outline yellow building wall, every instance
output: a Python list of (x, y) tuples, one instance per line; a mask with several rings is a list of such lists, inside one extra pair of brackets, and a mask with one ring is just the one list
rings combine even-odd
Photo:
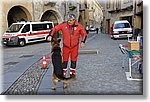
[(27, 16), (31, 16), (29, 18), (31, 18), (32, 12), (32, 8), (31, 4), (32, 4), (31, 0), (27, 0), (23, 2), (22, 0), (2, 0), (1, 3), (0, 7), (1, 9), (1, 16), (0, 20), (1, 24), (0, 28), (1, 30), (0, 31), (0, 35), (2, 35), (8, 27), (8, 23), (7, 19), (8, 13), (11, 8), (15, 6), (20, 6), (27, 9), (24, 11), (29, 11), (27, 12), (31, 14), (29, 15), (27, 15)]

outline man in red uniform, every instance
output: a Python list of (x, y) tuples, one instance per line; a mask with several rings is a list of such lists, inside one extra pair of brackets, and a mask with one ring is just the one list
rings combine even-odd
[(82, 36), (81, 43), (81, 48), (84, 48), (85, 46), (85, 41), (87, 36), (86, 32), (82, 26), (83, 25), (81, 25), (77, 22), (76, 17), (74, 14), (70, 14), (68, 18), (68, 21), (64, 23), (59, 24), (53, 28), (51, 32), (50, 33), (49, 41), (50, 39), (50, 42), (55, 33), (61, 30), (62, 31), (63, 39), (62, 37), (63, 41), (63, 47), (62, 51), (63, 61), (63, 67), (64, 75), (66, 75), (67, 70), (67, 66), (69, 58), (71, 59), (70, 71), (70, 75), (75, 75), (76, 71), (76, 64), (78, 56), (78, 51), (79, 43), (80, 35)]

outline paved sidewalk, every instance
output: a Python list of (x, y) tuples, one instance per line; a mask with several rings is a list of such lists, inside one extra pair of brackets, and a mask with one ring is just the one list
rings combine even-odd
[(122, 67), (122, 59), (126, 56), (122, 54), (119, 49), (118, 45), (121, 43), (123, 44), (127, 42), (127, 40), (114, 40), (110, 39), (108, 35), (104, 34), (97, 34), (99, 35), (92, 36), (88, 41), (84, 50), (99, 50), (99, 54), (92, 54), (94, 53), (88, 54), (79, 54), (79, 58), (77, 68), (77, 80), (70, 83), (68, 89), (63, 90), (62, 85), (62, 83), (58, 82), (57, 87), (58, 87), (56, 91), (50, 90), (53, 85), (51, 80), (52, 70), (52, 66), (49, 68), (42, 81), (38, 91), (38, 94), (49, 94), (47, 95), (54, 94), (73, 94), (77, 95), (84, 94), (108, 94), (118, 94), (116, 95), (125, 94), (129, 95), (133, 94), (137, 95), (138, 94), (142, 95), (143, 93), (143, 82), (141, 81), (131, 81), (127, 80), (125, 73), (128, 69), (127, 62), (126, 62), (124, 70)]

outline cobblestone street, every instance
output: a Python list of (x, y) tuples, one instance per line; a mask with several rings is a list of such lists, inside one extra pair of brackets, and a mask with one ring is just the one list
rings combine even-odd
[(110, 39), (109, 35), (104, 34), (100, 34), (96, 35), (96, 34), (88, 39), (87, 38), (86, 48), (85, 46), (84, 50), (99, 50), (99, 53), (83, 54), (79, 54), (79, 58), (77, 66), (77, 80), (70, 83), (68, 89), (63, 90), (62, 85), (60, 82), (57, 85), (58, 89), (56, 91), (50, 90), (53, 85), (51, 79), (52, 69), (52, 65), (44, 77), (41, 84), (39, 88), (38, 94), (118, 94), (116, 95), (125, 94), (129, 94), (127, 95), (134, 94), (143, 94), (143, 82), (141, 81), (132, 81), (127, 80), (125, 72), (129, 71), (128, 70), (128, 66), (127, 59), (126, 60), (124, 70), (122, 67), (122, 61), (124, 57), (127, 58), (127, 55), (123, 55), (120, 50), (118, 46), (120, 44), (124, 44), (128, 41), (123, 39), (119, 40), (114, 40)]
[[(26, 70), (19, 76), (15, 77), (16, 75), (12, 76), (13, 79), (13, 77), (18, 80), (15, 80), (7, 89), (6, 88), (2, 94), (8, 94), (6, 95), (15, 94), (31, 94), (29, 95), (38, 94), (49, 94), (47, 95), (56, 94), (70, 94), (68, 95), (76, 94), (80, 95), (81, 94), (101, 94), (99, 95), (108, 94), (118, 94), (116, 95), (125, 94), (129, 95), (132, 94), (143, 94), (143, 81), (135, 81), (127, 80), (125, 72), (128, 72), (128, 60), (127, 55), (122, 54), (119, 48), (119, 44), (124, 44), (128, 41), (123, 39), (119, 40), (114, 40), (110, 39), (109, 35), (105, 34), (98, 34), (90, 33), (87, 40), (85, 49), (79, 49), (79, 59), (77, 65), (77, 80), (70, 83), (67, 89), (63, 90), (63, 86), (61, 82), (57, 82), (57, 89), (56, 91), (52, 90), (53, 84), (51, 79), (53, 68), (51, 63), (48, 64), (49, 68), (47, 69), (41, 69), (41, 64), (40, 60), (38, 60), (34, 63)], [(81, 53), (81, 50), (87, 51), (88, 50), (92, 51), (96, 51), (98, 52)], [(126, 67), (122, 68), (122, 62), (125, 57), (125, 66)], [(6, 76), (9, 78), (5, 79), (6, 82), (11, 80), (10, 76)], [(12, 75), (16, 73), (12, 71), (10, 74), (7, 75)], [(49, 51), (49, 49), (46, 50)]]

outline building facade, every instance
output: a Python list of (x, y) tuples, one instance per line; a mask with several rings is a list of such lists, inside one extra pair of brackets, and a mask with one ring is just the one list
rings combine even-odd
[(103, 16), (102, 7), (97, 0), (93, 1), (95, 0), (89, 0), (88, 5), (89, 3), (89, 25), (94, 25), (98, 28), (100, 28), (101, 22), (103, 20)]
[(143, 33), (143, 1), (141, 0), (136, 0), (136, 2), (134, 2), (136, 7), (135, 8), (135, 15), (134, 13), (135, 17), (135, 22), (136, 20), (135, 24), (136, 22), (136, 27), (134, 28), (138, 28), (142, 31), (140, 32)]
[(99, 0), (80, 0), (79, 11), (80, 11), (79, 18), (79, 22), (83, 25), (84, 25), (85, 28), (87, 25), (94, 25), (99, 28), (101, 23), (103, 20), (103, 16), (102, 7), (98, 1)]
[(110, 28), (112, 25), (114, 21), (119, 20), (128, 20), (130, 23), (133, 29), (133, 33), (135, 29), (143, 29), (143, 1), (141, 0), (106, 0), (105, 2), (104, 11), (103, 9), (104, 16), (103, 27), (103, 31), (104, 33), (108, 33), (109, 35), (110, 29)]
[[(24, 1), (20, 0), (0, 0), (1, 4), (0, 9), (1, 9), (0, 13), (1, 15), (0, 19), (1, 25), (0, 27), (1, 31), (1, 35), (5, 32), (8, 27), (14, 22), (21, 21), (53, 21), (56, 26), (59, 23), (66, 21), (69, 14), (72, 13), (76, 15), (79, 22), (80, 23), (84, 26), (87, 24), (89, 24), (89, 4), (91, 4), (90, 1), (94, 1), (96, 3), (94, 3), (93, 8), (95, 9), (94, 16), (95, 17), (93, 22), (98, 22), (94, 24), (97, 24), (102, 21), (100, 20), (102, 19), (100, 15), (102, 15), (102, 13), (98, 14), (95, 13), (99, 13), (100, 8), (98, 3), (97, 0), (57, 0), (28, 0)], [(94, 5), (98, 5), (96, 6), (94, 6)], [(98, 16), (99, 14), (99, 18)], [(91, 9), (91, 6), (90, 7)]]

